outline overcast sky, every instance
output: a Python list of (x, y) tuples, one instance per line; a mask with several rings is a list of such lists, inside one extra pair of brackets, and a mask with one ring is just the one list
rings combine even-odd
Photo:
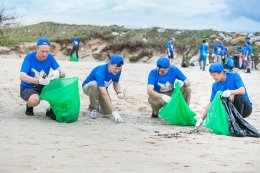
[(1, 0), (7, 5), (12, 13), (19, 16), (23, 16), (21, 19), (21, 24), (26, 25), (47, 21), (72, 24), (114, 25), (114, 24), (128, 28), (160, 27), (174, 29), (212, 29), (221, 31), (260, 32), (260, 0), (119, 0), (46, 0)]

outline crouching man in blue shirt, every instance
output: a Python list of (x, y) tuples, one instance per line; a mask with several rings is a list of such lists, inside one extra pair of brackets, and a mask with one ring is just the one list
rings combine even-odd
[(98, 66), (93, 69), (84, 82), (83, 81), (82, 88), (84, 93), (89, 96), (90, 103), (89, 108), (91, 112), (90, 117), (94, 119), (97, 118), (97, 112), (99, 112), (105, 114), (112, 114), (115, 120), (115, 121), (120, 123), (124, 121), (123, 120), (120, 115), (115, 109), (113, 105), (108, 92), (108, 88), (111, 83), (113, 83), (113, 86), (118, 98), (121, 99), (125, 97), (125, 90), (120, 86), (119, 81), (122, 69), (123, 63), (124, 65), (124, 60), (122, 56), (117, 54), (113, 54), (110, 58), (109, 62), (105, 64), (101, 65)]
[(196, 125), (197, 127), (201, 126), (206, 118), (208, 110), (215, 96), (218, 91), (223, 91), (221, 97), (229, 97), (234, 96), (232, 100), (234, 105), (242, 117), (246, 118), (247, 117), (251, 114), (252, 110), (252, 104), (248, 96), (247, 91), (243, 82), (239, 74), (235, 72), (228, 72), (224, 71), (224, 67), (221, 63), (217, 62), (218, 63), (212, 63), (209, 69), (209, 71), (212, 77), (215, 81), (215, 82), (212, 87), (212, 91), (210, 101), (207, 105), (202, 117), (197, 121)]
[(152, 108), (152, 113), (151, 117), (154, 118), (158, 118), (158, 115), (159, 111), (165, 104), (170, 102), (171, 98), (170, 96), (171, 96), (174, 90), (174, 82), (178, 79), (181, 85), (181, 91), (187, 104), (189, 105), (190, 101), (191, 94), (191, 90), (189, 86), (192, 84), (190, 82), (186, 77), (177, 67), (173, 66), (170, 65), (170, 62), (168, 58), (164, 57), (160, 57), (157, 61), (157, 68), (154, 69), (150, 71), (150, 73), (148, 77), (148, 82), (147, 91), (149, 96), (148, 100)]

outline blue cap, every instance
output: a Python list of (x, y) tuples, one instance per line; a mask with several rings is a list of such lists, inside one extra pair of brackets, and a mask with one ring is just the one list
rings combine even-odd
[(118, 54), (115, 54), (111, 56), (109, 61), (113, 64), (116, 64), (118, 66), (122, 66), (124, 64), (124, 60), (122, 56)]
[(168, 39), (174, 41), (176, 39), (172, 37)]
[(168, 68), (170, 66), (170, 62), (168, 58), (164, 57), (159, 57), (159, 59), (157, 61), (157, 67), (162, 68)]
[(249, 45), (250, 45), (251, 41), (250, 43), (250, 40), (246, 40), (246, 44)]
[(218, 73), (224, 71), (224, 67), (223, 66), (220, 62), (215, 62), (217, 63), (212, 63), (209, 69), (209, 72), (212, 73)]
[(37, 45), (38, 46), (46, 45), (50, 46), (50, 40), (47, 38), (40, 38), (39, 40), (38, 38)]

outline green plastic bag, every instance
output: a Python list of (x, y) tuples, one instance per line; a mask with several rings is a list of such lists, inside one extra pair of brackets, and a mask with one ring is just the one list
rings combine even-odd
[(171, 97), (172, 97), (171, 101), (167, 104), (160, 110), (159, 115), (165, 120), (171, 124), (175, 125), (194, 126), (196, 123), (196, 119), (193, 117), (197, 114), (196, 113), (192, 111), (186, 103), (181, 92), (180, 88), (180, 84), (178, 81), (176, 85), (175, 84), (175, 89)]
[(77, 121), (79, 115), (80, 107), (80, 99), (78, 85), (78, 79), (79, 78), (76, 77), (72, 78), (61, 78), (53, 80), (48, 85), (44, 87), (40, 96), (41, 99), (44, 100), (48, 101), (53, 111), (56, 116), (56, 120), (59, 122), (66, 123)]
[(77, 57), (76, 57), (73, 53), (70, 57), (69, 61), (73, 61), (78, 62), (79, 61)]
[(228, 126), (228, 119), (226, 111), (224, 106), (221, 100), (221, 91), (218, 91), (207, 113), (207, 119), (206, 117), (205, 127), (210, 129), (216, 134), (220, 134), (224, 135), (229, 136), (231, 135)]

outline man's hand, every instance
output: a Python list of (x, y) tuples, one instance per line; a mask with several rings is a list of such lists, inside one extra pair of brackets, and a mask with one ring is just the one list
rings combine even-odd
[(227, 98), (231, 96), (231, 94), (230, 90), (226, 90), (222, 92), (221, 97), (227, 97)]
[(44, 85), (48, 85), (50, 82), (50, 78), (46, 77), (47, 78), (39, 78), (39, 84)]
[(120, 93), (119, 91), (117, 94), (117, 96), (119, 99), (123, 99), (125, 97), (126, 89), (124, 88), (122, 88)]
[(197, 128), (203, 126), (204, 121), (201, 117), (196, 123), (196, 125), (195, 125)]
[(112, 114), (116, 122), (122, 123), (123, 121), (123, 120), (118, 112), (114, 111), (113, 110)]
[(56, 70), (52, 71), (52, 72), (49, 76), (50, 79), (53, 80), (51, 79), (56, 79), (60, 77), (60, 71), (59, 70)]
[(174, 89), (177, 82), (181, 83), (180, 84), (180, 87), (183, 87), (185, 83), (184, 82), (180, 80), (176, 80), (174, 83)]
[(162, 98), (163, 101), (167, 103), (169, 103), (171, 101), (171, 97), (167, 95), (163, 95)]

